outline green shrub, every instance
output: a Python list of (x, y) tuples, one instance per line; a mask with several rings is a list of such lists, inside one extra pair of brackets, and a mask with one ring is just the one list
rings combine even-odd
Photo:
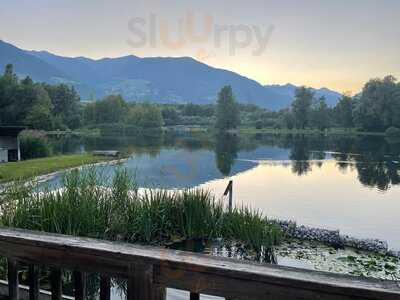
[(47, 138), (44, 134), (39, 131), (25, 130), (20, 135), (20, 141), (21, 157), (23, 160), (51, 156), (52, 152), (52, 148)]

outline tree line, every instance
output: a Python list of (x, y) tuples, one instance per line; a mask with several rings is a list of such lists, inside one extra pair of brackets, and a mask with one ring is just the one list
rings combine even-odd
[(373, 79), (367, 82), (360, 93), (354, 96), (344, 94), (334, 107), (329, 107), (324, 97), (317, 98), (312, 89), (305, 87), (297, 87), (291, 107), (277, 111), (270, 111), (251, 104), (236, 103), (231, 86), (225, 86), (220, 90), (216, 104), (197, 105), (192, 103), (180, 104), (156, 104), (128, 102), (118, 95), (111, 95), (93, 102), (83, 102), (74, 88), (66, 84), (53, 85), (33, 82), (28, 76), (20, 81), (13, 71), (12, 65), (7, 65), (3, 74), (0, 78), (0, 124), (15, 125), (24, 125), (32, 129), (53, 130), (73, 130), (84, 127), (93, 128), (112, 129), (110, 133), (136, 132), (145, 129), (159, 129), (163, 126), (188, 125), (195, 125), (226, 130), (234, 129), (240, 126), (261, 128), (316, 129), (323, 130), (334, 127), (352, 128), (364, 131), (388, 131), (395, 134), (400, 132), (400, 84), (392, 75), (381, 79)]
[(34, 83), (29, 76), (20, 81), (14, 72), (12, 65), (7, 65), (4, 72), (3, 76), (0, 76), (0, 124), (7, 125), (25, 125), (35, 129), (51, 130), (55, 128), (63, 129), (67, 128), (74, 129), (82, 127), (80, 100), (79, 96), (73, 88), (64, 84), (56, 85), (51, 85), (44, 83)]
[(332, 108), (328, 106), (324, 97), (316, 99), (312, 90), (305, 87), (298, 88), (295, 93), (295, 98), (290, 108), (286, 110), (282, 111), (283, 125), (289, 128), (305, 129), (306, 128), (316, 128), (322, 130), (331, 127), (356, 128), (363, 131), (372, 131), (381, 132), (389, 129), (400, 128), (400, 85), (393, 76), (388, 76), (381, 79), (373, 79), (367, 82), (360, 93), (352, 97), (345, 94), (341, 97), (337, 104)]
[(45, 130), (73, 130), (85, 127), (101, 127), (106, 125), (120, 127), (129, 126), (134, 127), (138, 130), (149, 128), (161, 128), (164, 122), (159, 106), (147, 103), (128, 103), (121, 96), (115, 95), (108, 96), (103, 99), (90, 103), (82, 102), (79, 95), (74, 88), (64, 84), (51, 85), (44, 83), (36, 83), (28, 76), (21, 81), (14, 72), (12, 65), (7, 65), (3, 74), (0, 78), (0, 125), (22, 125), (32, 129)]
[(204, 106), (191, 104), (187, 104), (192, 116), (186, 116), (186, 110), (184, 105), (168, 105), (167, 109), (162, 108), (162, 114), (169, 125), (187, 124), (185, 118), (190, 118), (191, 124), (214, 126), (218, 129), (235, 129), (240, 125), (246, 127), (286, 129), (313, 129), (324, 130), (330, 128), (338, 128), (355, 129), (360, 131), (381, 132), (385, 131), (389, 134), (400, 135), (400, 83), (392, 76), (387, 76), (382, 79), (372, 79), (365, 84), (361, 92), (354, 96), (343, 94), (335, 106), (331, 107), (328, 105), (325, 97), (316, 97), (314, 90), (303, 86), (296, 89), (293, 101), (290, 107), (277, 111), (270, 111), (251, 104), (236, 103), (232, 90), (229, 86), (223, 87), (219, 93), (216, 105), (210, 105)]

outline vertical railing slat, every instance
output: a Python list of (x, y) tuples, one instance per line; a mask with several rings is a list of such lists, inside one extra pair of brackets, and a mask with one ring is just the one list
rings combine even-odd
[(190, 296), (190, 300), (199, 300), (200, 298), (200, 294), (198, 293), (192, 293), (191, 291)]
[(110, 300), (111, 288), (111, 282), (110, 277), (101, 275), (100, 278), (100, 300)]
[(133, 275), (128, 278), (127, 287), (127, 300), (136, 300), (139, 294), (137, 282), (136, 278)]
[(19, 300), (19, 290), (18, 271), (18, 261), (12, 258), (8, 258), (8, 284), (9, 296), (9, 300)]
[(29, 275), (28, 273), (29, 279), (29, 299), (32, 300), (39, 300), (39, 267), (35, 265), (31, 264), (30, 266), (29, 264)]
[(73, 272), (74, 282), (74, 294), (75, 300), (85, 300), (86, 298), (86, 274), (83, 272), (75, 271)]
[(153, 296), (154, 294), (153, 299), (156, 300), (166, 300), (166, 288), (164, 287), (157, 287), (154, 289)]
[(51, 299), (54, 300), (61, 300), (62, 298), (62, 274), (61, 269), (57, 268), (53, 268), (52, 267), (50, 276), (51, 278)]
[(152, 265), (144, 265), (136, 264), (131, 266), (130, 275), (128, 281), (127, 300), (161, 300), (166, 298), (165, 288), (159, 287), (154, 283), (153, 273), (154, 271)]

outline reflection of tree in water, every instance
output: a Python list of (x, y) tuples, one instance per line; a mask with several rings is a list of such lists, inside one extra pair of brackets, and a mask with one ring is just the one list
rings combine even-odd
[(218, 133), (216, 136), (215, 155), (216, 153), (216, 163), (217, 167), (222, 174), (226, 176), (230, 174), (232, 166), (234, 162), (237, 157), (238, 147), (238, 138), (236, 135), (225, 133)]
[(354, 147), (356, 137), (350, 137), (342, 136), (342, 137), (334, 139), (332, 148), (331, 150), (335, 152), (331, 156), (337, 161), (336, 164), (340, 171), (347, 171), (348, 169), (352, 164), (350, 163), (352, 159), (351, 153), (356, 153), (356, 149), (355, 151)]
[(133, 152), (136, 155), (147, 154), (153, 157), (158, 156), (164, 143), (164, 138), (163, 134), (155, 133), (153, 134), (142, 134), (134, 136), (112, 136), (90, 137), (86, 137), (83, 141), (84, 147), (86, 151), (101, 150), (116, 150), (120, 151), (124, 155), (131, 155)]
[(398, 159), (400, 151), (400, 144), (391, 143), (380, 137), (358, 137), (354, 138), (342, 138), (337, 141), (335, 150), (338, 153), (332, 156), (338, 161), (338, 167), (341, 169), (345, 169), (350, 165), (354, 165), (358, 173), (358, 180), (364, 185), (371, 187), (375, 187), (380, 190), (384, 191), (390, 188), (390, 185), (395, 185), (400, 184), (400, 178), (399, 173), (400, 165), (394, 160)]
[(217, 134), (215, 140), (210, 136), (204, 133), (180, 133), (170, 132), (170, 133), (148, 136), (124, 137), (54, 137), (50, 138), (56, 153), (65, 153), (98, 150), (108, 150), (113, 149), (122, 151), (124, 154), (128, 154), (157, 156), (162, 148), (182, 148), (189, 151), (196, 151), (201, 149), (214, 150), (216, 155), (216, 163), (219, 170), (225, 176), (230, 174), (239, 150), (251, 152), (262, 146), (268, 146), (281, 149), (282, 153), (286, 153), (286, 149), (290, 149), (289, 157), (293, 173), (300, 176), (312, 171), (312, 160), (319, 160), (315, 164), (322, 167), (322, 162), (326, 157), (326, 151), (331, 151), (339, 170), (346, 171), (349, 167), (355, 169), (358, 173), (358, 179), (364, 185), (382, 190), (386, 190), (392, 185), (400, 184), (399, 172), (400, 166), (396, 161), (400, 161), (400, 142), (386, 139), (378, 136), (354, 136), (332, 135), (328, 136), (310, 135), (281, 135), (263, 134), (240, 136), (231, 135), (224, 133)]
[(361, 183), (368, 186), (376, 187), (380, 190), (384, 191), (389, 189), (390, 185), (396, 185), (400, 183), (400, 177), (398, 173), (398, 165), (390, 161), (378, 162), (369, 162), (363, 161), (356, 163), (356, 167), (358, 172), (358, 177)]
[(376, 187), (380, 190), (384, 191), (390, 188), (390, 185), (395, 185), (400, 184), (399, 167), (398, 162), (393, 161), (393, 158), (385, 156), (380, 152), (372, 152), (368, 153), (364, 153), (360, 156), (355, 158), (356, 163), (355, 165), (358, 172), (358, 178), (361, 183), (368, 186), (372, 187)]
[(292, 172), (300, 176), (306, 174), (311, 171), (310, 156), (308, 139), (303, 135), (293, 136), (293, 138), (289, 157), (292, 162)]

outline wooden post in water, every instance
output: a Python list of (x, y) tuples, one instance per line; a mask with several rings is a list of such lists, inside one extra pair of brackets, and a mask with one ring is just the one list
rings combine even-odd
[(232, 211), (233, 201), (233, 182), (234, 181), (230, 180), (226, 189), (224, 193), (224, 197), (225, 196), (229, 194), (229, 209), (230, 213)]

